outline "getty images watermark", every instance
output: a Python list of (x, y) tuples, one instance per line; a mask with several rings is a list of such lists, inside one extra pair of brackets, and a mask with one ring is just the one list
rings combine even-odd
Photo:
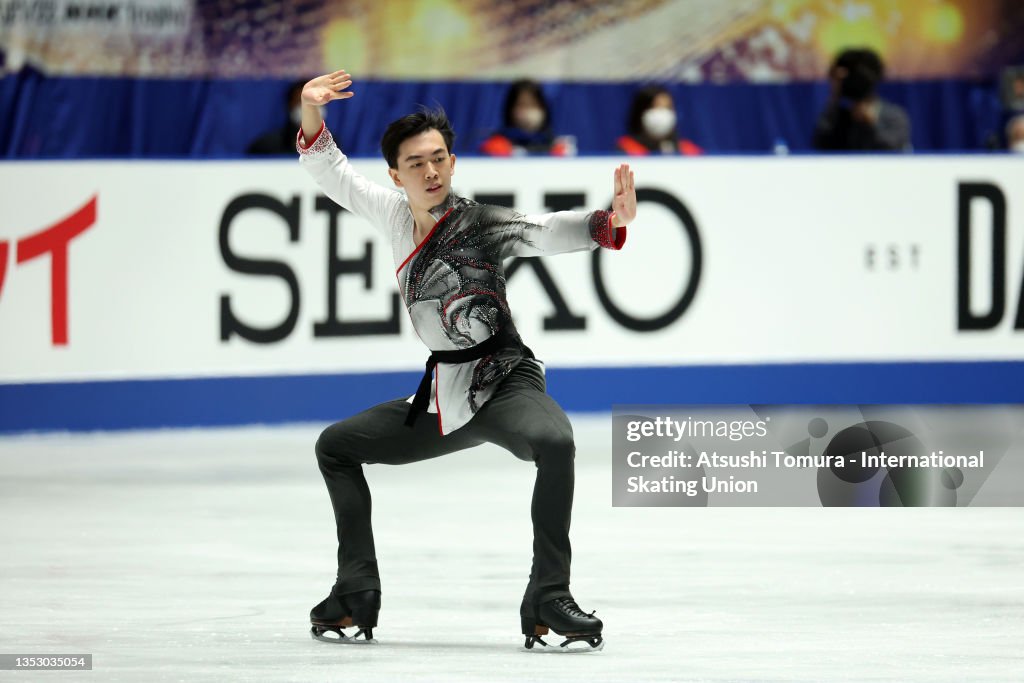
[(622, 506), (1014, 506), (1024, 504), (1024, 435), (1024, 406), (682, 406), (616, 406), (613, 413), (613, 505)]

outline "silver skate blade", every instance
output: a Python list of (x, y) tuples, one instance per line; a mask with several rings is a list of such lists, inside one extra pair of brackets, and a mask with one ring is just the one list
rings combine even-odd
[(520, 648), (523, 652), (543, 654), (585, 654), (597, 652), (603, 650), (605, 642), (601, 636), (596, 636), (590, 639), (569, 639), (558, 645), (550, 644), (538, 637), (532, 638), (532, 642)]
[(374, 638), (358, 637), (364, 632), (361, 630), (357, 631), (354, 635), (350, 636), (346, 635), (342, 631), (333, 629), (326, 629), (322, 632), (318, 632), (317, 628), (313, 627), (310, 632), (312, 639), (331, 644), (344, 645), (377, 645), (378, 641)]

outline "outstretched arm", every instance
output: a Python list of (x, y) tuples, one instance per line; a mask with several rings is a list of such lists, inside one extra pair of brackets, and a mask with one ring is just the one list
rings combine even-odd
[(304, 141), (312, 141), (323, 127), (323, 120), (321, 112), (321, 107), (334, 100), (351, 98), (355, 93), (346, 90), (352, 83), (351, 77), (344, 69), (312, 79), (306, 83), (301, 93), (302, 109), (302, 130)]
[(508, 236), (505, 256), (539, 256), (595, 249), (599, 246), (612, 249), (621, 249), (626, 237), (626, 226), (636, 220), (637, 204), (633, 173), (628, 164), (622, 164), (614, 171), (612, 212), (601, 210), (592, 212), (566, 211), (521, 217), (521, 221)]
[(368, 180), (354, 170), (346, 157), (336, 145), (322, 118), (321, 106), (332, 101), (351, 98), (355, 93), (346, 90), (352, 83), (351, 77), (344, 69), (311, 80), (304, 87), (302, 94), (302, 128), (298, 143), (302, 166), (307, 170), (328, 197), (341, 206), (368, 220), (380, 231), (390, 237), (390, 217), (403, 201), (398, 193)]

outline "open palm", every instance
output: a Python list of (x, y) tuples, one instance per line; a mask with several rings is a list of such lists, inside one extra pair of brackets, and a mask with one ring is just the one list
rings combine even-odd
[(619, 222), (625, 225), (632, 223), (636, 216), (637, 210), (637, 201), (634, 183), (634, 176), (628, 164), (621, 164), (616, 170), (614, 176), (614, 196), (612, 204), (612, 208)]
[(345, 91), (352, 83), (351, 76), (343, 69), (330, 74), (322, 75), (307, 82), (303, 88), (301, 95), (302, 103), (315, 106), (322, 106), (334, 100), (351, 98), (355, 93)]

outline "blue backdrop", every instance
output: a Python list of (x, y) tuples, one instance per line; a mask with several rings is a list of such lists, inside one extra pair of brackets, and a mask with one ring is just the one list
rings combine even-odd
[[(241, 156), (252, 138), (287, 123), (284, 101), (288, 80), (185, 80), (106, 78), (52, 78), (28, 69), (0, 79), (0, 152), (5, 158), (204, 157)], [(793, 151), (809, 151), (814, 122), (827, 97), (827, 85), (823, 82), (779, 85), (672, 85), (679, 113), (681, 134), (714, 153), (769, 152), (780, 139)], [(460, 134), (454, 151), (472, 155), (481, 139), (500, 123), (506, 84), (485, 82), (405, 82), (359, 81), (353, 86), (356, 98), (333, 104), (328, 111), (328, 122), (350, 156), (377, 156), (380, 135), (387, 123), (422, 103), (444, 105)], [(1003, 115), (995, 81), (890, 82), (883, 87), (882, 95), (906, 108), (912, 121), (914, 149), (926, 152), (979, 150), (1002, 138)], [(581, 154), (613, 152), (615, 140), (624, 132), (626, 112), (635, 85), (618, 83), (553, 83), (544, 85), (552, 104), (555, 133), (575, 134)]]

